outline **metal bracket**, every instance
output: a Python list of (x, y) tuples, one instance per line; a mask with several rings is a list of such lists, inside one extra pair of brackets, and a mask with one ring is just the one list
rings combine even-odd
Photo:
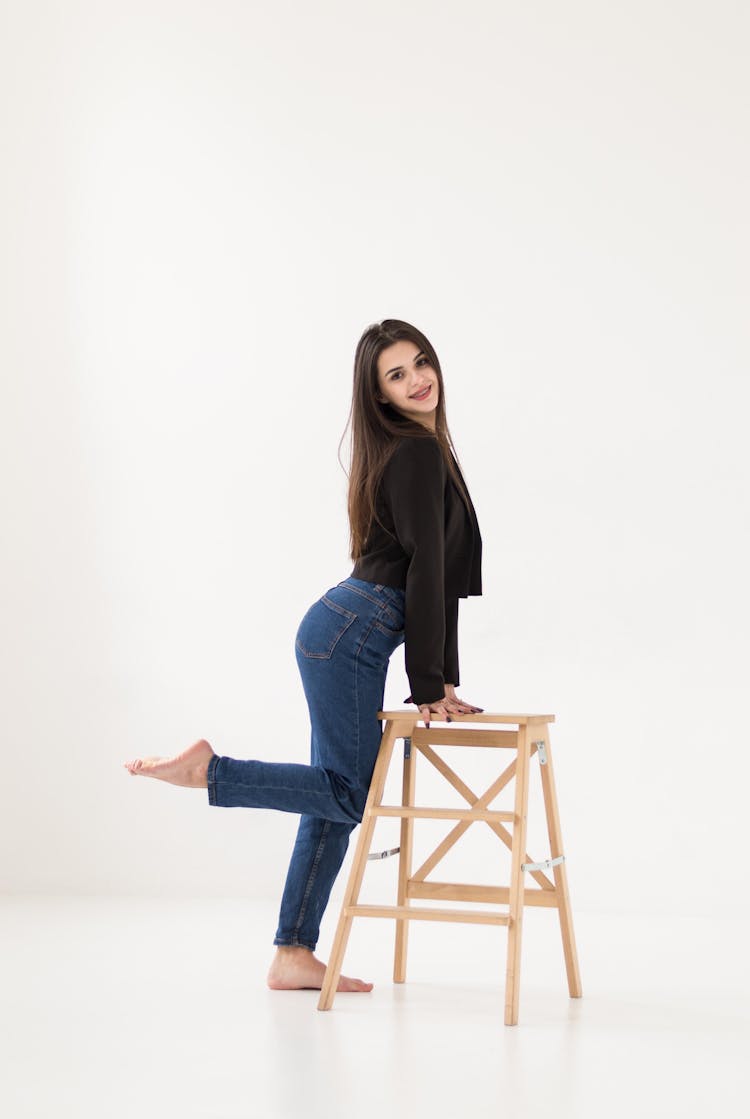
[(554, 858), (548, 859), (541, 862), (533, 863), (521, 863), (521, 871), (532, 871), (548, 869), (565, 861), (565, 855), (561, 855)]
[(541, 740), (534, 743), (537, 748), (537, 752), (539, 756), (539, 761), (541, 765), (547, 765), (547, 757), (545, 740)]
[(390, 849), (379, 852), (370, 853), (367, 857), (368, 860), (380, 860), (399, 853), (400, 847)]
[(404, 739), (404, 759), (410, 759), (411, 755), (411, 737), (405, 736)]

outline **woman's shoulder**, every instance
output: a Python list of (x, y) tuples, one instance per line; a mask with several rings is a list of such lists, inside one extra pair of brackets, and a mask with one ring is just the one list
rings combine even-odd
[(441, 447), (435, 437), (406, 434), (399, 437), (387, 461), (384, 473), (392, 477), (401, 476), (406, 471), (411, 475), (439, 476), (442, 480), (447, 471)]
[(443, 454), (437, 439), (432, 435), (423, 436), (408, 434), (400, 435), (388, 462), (397, 459), (414, 463), (432, 463), (443, 460)]

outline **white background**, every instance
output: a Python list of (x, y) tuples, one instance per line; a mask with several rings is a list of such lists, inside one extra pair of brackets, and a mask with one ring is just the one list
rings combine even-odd
[[(290, 814), (210, 809), (205, 794), (129, 777), (120, 763), (140, 753), (175, 753), (201, 736), (229, 756), (306, 762), (310, 727), (292, 648), (299, 619), (314, 599), (350, 573), (344, 469), (354, 347), (364, 327), (387, 316), (411, 320), (431, 338), (443, 365), (448, 419), (483, 531), (485, 595), (460, 604), (461, 695), (489, 711), (549, 711), (573, 909), (679, 914), (744, 911), (748, 739), (744, 714), (748, 660), (747, 370), (748, 12), (742, 3), (422, 3), (80, 2), (4, 4), (0, 37), (2, 282), (1, 315), (3, 867), (2, 891), (279, 898), (298, 819)], [(392, 658), (385, 705), (404, 706), (403, 646)]]

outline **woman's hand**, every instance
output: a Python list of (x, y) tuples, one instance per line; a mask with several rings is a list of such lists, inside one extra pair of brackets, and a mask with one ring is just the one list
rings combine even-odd
[[(451, 714), (469, 714), (483, 711), (483, 708), (462, 701), (455, 693), (455, 686), (451, 684), (446, 684), (444, 699), (425, 704), (419, 705), (420, 715), (426, 727), (429, 727), (431, 714), (435, 715), (438, 720), (451, 721)], [(413, 702), (410, 694), (404, 702)]]

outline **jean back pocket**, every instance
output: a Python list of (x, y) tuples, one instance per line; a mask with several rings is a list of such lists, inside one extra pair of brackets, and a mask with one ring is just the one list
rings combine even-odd
[(307, 658), (330, 659), (339, 640), (356, 619), (357, 614), (324, 595), (308, 609), (299, 626), (295, 640), (296, 648)]

